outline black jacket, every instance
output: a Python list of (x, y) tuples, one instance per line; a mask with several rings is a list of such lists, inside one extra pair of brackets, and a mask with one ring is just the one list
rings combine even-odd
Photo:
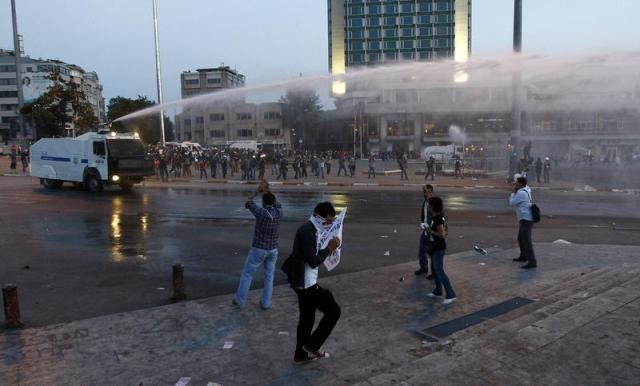
[(304, 288), (305, 262), (312, 268), (316, 268), (323, 263), (330, 253), (328, 247), (316, 253), (316, 230), (314, 225), (309, 221), (299, 227), (294, 238), (293, 249), (292, 253), (282, 266), (282, 270), (287, 274), (289, 282), (292, 288)]

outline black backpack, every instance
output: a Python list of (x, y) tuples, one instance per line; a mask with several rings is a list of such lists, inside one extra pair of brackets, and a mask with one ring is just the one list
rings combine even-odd
[(532, 201), (530, 193), (529, 195), (531, 204), (531, 206), (530, 208), (533, 220), (534, 223), (538, 223), (540, 221), (541, 217), (541, 215), (540, 208)]

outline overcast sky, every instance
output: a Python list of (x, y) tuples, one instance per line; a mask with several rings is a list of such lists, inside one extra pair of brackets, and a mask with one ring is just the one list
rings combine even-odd
[[(182, 71), (217, 66), (223, 63), (235, 68), (246, 75), (248, 86), (305, 75), (324, 74), (328, 72), (327, 45), (327, 0), (157, 0), (158, 5), (163, 84), (166, 102), (180, 98), (179, 76)], [(154, 48), (151, 0), (16, 0), (19, 32), (23, 37), (25, 53), (34, 58), (52, 58), (79, 65), (86, 70), (98, 72), (106, 99), (116, 96), (135, 97), (140, 94), (156, 100)], [(588, 52), (606, 49), (640, 50), (640, 26), (636, 19), (640, 14), (640, 0), (523, 0), (523, 51), (531, 53), (562, 54)], [(488, 55), (508, 52), (512, 46), (513, 0), (473, 0), (472, 27), (472, 55)], [(10, 0), (0, 0), (0, 48), (13, 49)]]

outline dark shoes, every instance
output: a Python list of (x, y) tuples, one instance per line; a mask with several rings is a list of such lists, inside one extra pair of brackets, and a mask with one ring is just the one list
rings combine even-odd
[(304, 347), (303, 345), (303, 350), (308, 353), (310, 357), (317, 359), (327, 358), (330, 356), (328, 352), (317, 350), (313, 350), (308, 347), (305, 345)]
[(418, 276), (423, 274), (427, 274), (429, 272), (421, 269), (414, 271), (414, 275)]
[(432, 274), (428, 274), (427, 276), (426, 274), (426, 279), (429, 280), (433, 280), (433, 276)]
[(537, 266), (536, 264), (532, 264), (531, 263), (521, 266), (522, 269), (529, 269), (536, 268)]
[(514, 258), (513, 261), (518, 262), (526, 262), (527, 260), (526, 258), (518, 257), (519, 258)]
[(294, 358), (293, 364), (296, 365), (303, 365), (312, 362), (319, 358), (308, 356), (307, 357), (301, 358)]

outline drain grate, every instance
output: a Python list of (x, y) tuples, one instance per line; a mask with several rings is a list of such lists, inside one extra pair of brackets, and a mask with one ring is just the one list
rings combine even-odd
[(529, 299), (520, 297), (516, 297), (503, 302), (478, 311), (438, 325), (421, 330), (420, 333), (430, 340), (435, 341), (448, 336), (456, 332), (504, 314), (531, 303), (535, 301)]

